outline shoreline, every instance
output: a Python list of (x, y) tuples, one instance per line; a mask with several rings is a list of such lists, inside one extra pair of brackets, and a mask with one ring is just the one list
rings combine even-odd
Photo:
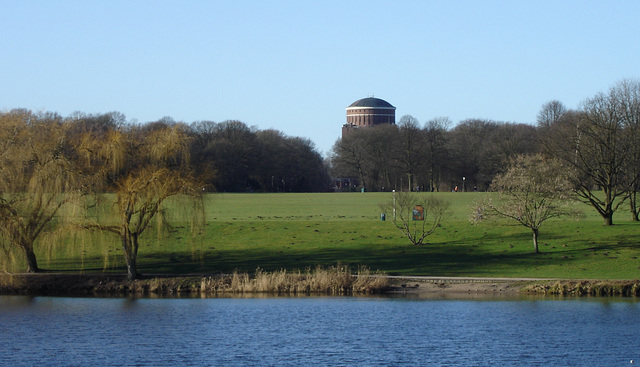
[(389, 288), (385, 293), (396, 294), (404, 294), (416, 296), (423, 296), (436, 294), (445, 295), (479, 294), (488, 295), (492, 294), (515, 295), (522, 294), (522, 289), (533, 282), (541, 282), (544, 280), (538, 279), (510, 278), (490, 278), (468, 277), (396, 276), (388, 276), (389, 284)]
[(116, 297), (136, 296), (145, 297), (205, 297), (285, 295), (380, 295), (424, 297), (489, 296), (501, 295), (507, 297), (530, 295), (599, 296), (640, 296), (640, 280), (602, 280), (511, 278), (451, 277), (417, 276), (370, 276), (375, 278), (383, 277), (386, 281), (383, 288), (371, 291), (347, 293), (315, 292), (247, 292), (226, 290), (219, 285), (229, 284), (231, 275), (209, 275), (195, 274), (191, 275), (147, 274), (140, 279), (129, 281), (124, 274), (101, 274), (27, 273), (13, 274), (5, 273), (0, 275), (0, 295), (65, 296), (93, 296)]

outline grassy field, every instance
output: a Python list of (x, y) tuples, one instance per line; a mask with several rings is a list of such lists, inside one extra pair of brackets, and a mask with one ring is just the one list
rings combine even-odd
[[(411, 275), (565, 278), (570, 279), (640, 279), (640, 224), (631, 222), (628, 212), (615, 213), (613, 227), (604, 227), (600, 218), (590, 207), (584, 206), (585, 217), (578, 219), (557, 219), (545, 223), (540, 231), (541, 253), (534, 255), (530, 229), (506, 222), (482, 222), (473, 226), (469, 220), (475, 203), (483, 193), (441, 193), (435, 194), (451, 202), (451, 211), (439, 230), (428, 239), (429, 246), (415, 247), (394, 227), (388, 212), (386, 221), (381, 221), (379, 204), (391, 199), (391, 193), (323, 193), (319, 194), (213, 194), (206, 197), (206, 225), (193, 237), (180, 203), (173, 203), (171, 216), (175, 227), (171, 233), (149, 230), (144, 237), (139, 253), (139, 270), (144, 273), (169, 273), (173, 274), (204, 273), (212, 274), (239, 271), (253, 272), (259, 267), (265, 270), (296, 269), (341, 263), (355, 266), (364, 265), (373, 271), (380, 270), (390, 274)], [(43, 236), (37, 252), (41, 267), (47, 270), (81, 272), (125, 272), (119, 243), (113, 235), (99, 233), (67, 232), (65, 236)], [(10, 265), (5, 259), (4, 268), (20, 269), (20, 260), (16, 258)]]

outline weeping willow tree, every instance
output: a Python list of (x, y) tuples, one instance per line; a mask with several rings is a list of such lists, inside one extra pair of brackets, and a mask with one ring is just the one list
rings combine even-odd
[(68, 217), (58, 215), (65, 205), (77, 199), (82, 193), (83, 186), (79, 172), (73, 161), (74, 148), (66, 136), (66, 126), (58, 116), (49, 114), (37, 114), (24, 110), (16, 110), (0, 114), (0, 234), (4, 258), (9, 256), (10, 250), (17, 249), (25, 259), (28, 273), (40, 271), (34, 249), (38, 239), (44, 231), (51, 230)]
[(139, 127), (130, 126), (111, 131), (102, 140), (90, 135), (85, 136), (83, 147), (87, 164), (94, 168), (103, 185), (98, 194), (112, 190), (115, 195), (108, 196), (100, 195), (103, 200), (113, 198), (113, 202), (105, 205), (115, 219), (99, 218), (86, 222), (83, 227), (113, 233), (119, 238), (127, 268), (128, 279), (135, 279), (139, 276), (137, 268), (137, 261), (141, 235), (154, 223), (165, 224), (163, 220), (152, 220), (163, 216), (166, 209), (163, 205), (168, 198), (176, 196), (183, 196), (191, 199), (191, 208), (194, 215), (190, 216), (193, 222), (202, 223), (204, 215), (202, 192), (202, 186), (189, 166), (189, 138), (182, 125), (176, 124), (172, 126), (167, 125)]

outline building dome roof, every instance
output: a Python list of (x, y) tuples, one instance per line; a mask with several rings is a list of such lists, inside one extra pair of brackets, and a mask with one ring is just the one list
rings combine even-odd
[(367, 97), (356, 101), (351, 104), (348, 108), (357, 107), (365, 107), (386, 108), (396, 108), (386, 101), (378, 98), (371, 97)]

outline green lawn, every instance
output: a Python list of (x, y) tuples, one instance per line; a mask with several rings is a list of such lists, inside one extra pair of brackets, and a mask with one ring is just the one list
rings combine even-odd
[[(139, 254), (139, 270), (144, 273), (218, 273), (236, 270), (252, 272), (258, 267), (268, 270), (304, 268), (317, 265), (334, 265), (339, 262), (355, 266), (362, 265), (391, 274), (418, 275), (602, 279), (640, 279), (640, 224), (631, 222), (627, 212), (616, 212), (613, 227), (603, 227), (601, 218), (590, 208), (584, 205), (585, 217), (580, 219), (558, 219), (545, 223), (541, 229), (541, 253), (534, 255), (530, 229), (506, 222), (483, 222), (472, 226), (469, 218), (482, 193), (437, 193), (440, 197), (451, 201), (451, 212), (437, 232), (428, 238), (429, 246), (415, 247), (394, 227), (388, 212), (386, 221), (381, 221), (379, 204), (392, 198), (392, 193), (324, 193), (320, 194), (213, 194), (206, 197), (206, 224), (196, 237), (191, 236), (191, 230), (185, 219), (184, 204), (172, 203), (170, 216), (175, 226), (171, 234), (161, 233), (152, 228), (144, 237)], [(67, 237), (47, 236), (42, 238), (37, 252), (41, 268), (59, 271), (125, 271), (119, 244), (114, 236), (97, 233), (67, 232)], [(20, 267), (18, 258), (13, 265)]]

